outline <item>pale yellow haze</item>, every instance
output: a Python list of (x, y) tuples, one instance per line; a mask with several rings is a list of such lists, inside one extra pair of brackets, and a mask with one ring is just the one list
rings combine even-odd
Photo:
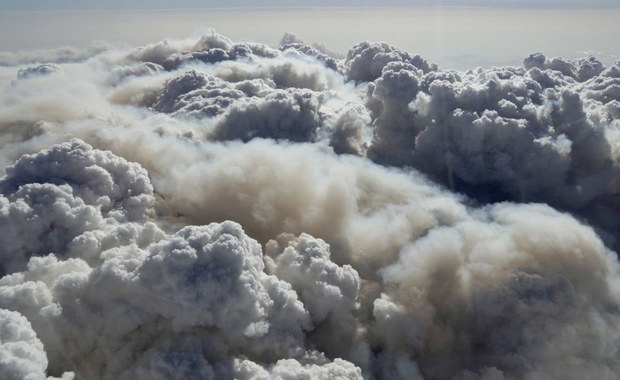
[(480, 66), (519, 64), (524, 57), (533, 52), (542, 52), (549, 57), (558, 56), (569, 58), (593, 54), (607, 64), (619, 59), (620, 10), (551, 10), (442, 7), (423, 8), (302, 8), (280, 9), (229, 9), (118, 11), (0, 11), (0, 51), (11, 51), (54, 48), (62, 46), (85, 47), (99, 40), (136, 46), (163, 39), (193, 37), (210, 27), (234, 40), (248, 40), (276, 45), (285, 32), (292, 32), (307, 42), (317, 42), (342, 55), (353, 45), (363, 40), (385, 41), (436, 62), (444, 68), (464, 69)]

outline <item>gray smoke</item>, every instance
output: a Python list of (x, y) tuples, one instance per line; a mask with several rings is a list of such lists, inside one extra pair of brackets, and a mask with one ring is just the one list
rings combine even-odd
[(617, 257), (620, 205), (620, 62), (607, 68), (594, 57), (572, 60), (531, 54), (520, 67), (445, 71), (424, 59), (384, 43), (363, 42), (353, 47), (343, 59), (287, 33), (278, 49), (250, 42), (235, 42), (210, 30), (200, 39), (169, 40), (130, 50), (116, 47), (12, 54), (0, 57), (4, 65), (0, 85), (0, 267), (0, 377), (35, 379), (307, 378), (388, 379), (613, 379), (619, 377), (620, 303), (620, 268)]

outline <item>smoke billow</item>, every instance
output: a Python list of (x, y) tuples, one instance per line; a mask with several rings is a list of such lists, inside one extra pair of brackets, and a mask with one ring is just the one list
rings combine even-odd
[(103, 45), (83, 51), (70, 49), (1, 55), (0, 100), (0, 295), (0, 377), (35, 379), (305, 378), (390, 379), (613, 379), (620, 376), (620, 267), (618, 263), (620, 195), (620, 62), (608, 67), (594, 57), (572, 60), (532, 54), (520, 66), (452, 72), (386, 43), (360, 42), (342, 58), (287, 33), (278, 49), (250, 42), (235, 42), (212, 31), (197, 40), (164, 41), (133, 50)]

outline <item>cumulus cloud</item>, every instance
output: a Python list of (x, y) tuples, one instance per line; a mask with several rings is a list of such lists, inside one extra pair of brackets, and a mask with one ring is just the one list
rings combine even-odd
[(162, 66), (151, 62), (147, 62), (143, 63), (139, 63), (126, 66), (116, 67), (112, 72), (110, 76), (110, 82), (116, 84), (131, 77), (139, 77), (157, 74), (164, 70)]
[(47, 367), (47, 360), (43, 345), (36, 335), (27, 319), (18, 313), (2, 309), (0, 309), (0, 373), (4, 378), (11, 379), (44, 379), (45, 371)]
[(338, 55), (335, 53), (328, 50), (323, 46), (317, 44), (309, 45), (292, 33), (285, 33), (280, 42), (280, 50), (286, 51), (286, 50), (291, 49), (299, 52), (306, 56), (314, 58), (323, 63), (327, 67), (333, 70), (340, 71), (344, 70), (340, 59), (337, 59)]
[(617, 378), (620, 370), (617, 345), (620, 334), (620, 269), (617, 258), (620, 179), (620, 65), (605, 66), (594, 57), (572, 60), (532, 54), (519, 66), (457, 72), (440, 68), (421, 57), (384, 43), (361, 42), (343, 58), (287, 34), (278, 49), (250, 42), (235, 42), (210, 30), (199, 39), (169, 40), (134, 49), (103, 47), (99, 50), (44, 52), (4, 56), (0, 116), (0, 342), (0, 374), (4, 377), (44, 379), (49, 377), (107, 379), (232, 378), (463, 379)]
[(143, 220), (153, 202), (153, 188), (146, 172), (140, 165), (130, 162), (107, 151), (95, 150), (89, 145), (78, 139), (57, 145), (33, 155), (24, 155), (13, 165), (6, 169), (6, 174), (0, 181), (0, 190), (4, 194), (9, 194), (23, 189), (25, 184), (37, 184), (68, 185), (74, 194), (88, 204), (97, 206), (104, 215), (109, 215), (121, 220)]
[(333, 354), (346, 353), (351, 344), (357, 328), (354, 315), (359, 287), (359, 274), (349, 265), (339, 266), (331, 261), (329, 246), (323, 241), (306, 234), (302, 234), (296, 239), (286, 235), (279, 236), (278, 241), (268, 241), (266, 248), (266, 257), (267, 271), (290, 284), (297, 293), (310, 314), (313, 323), (315, 327), (311, 337), (322, 351)]
[[(514, 67), (472, 70), (465, 73), (435, 72), (423, 74), (415, 68), (392, 63), (385, 66), (380, 77), (368, 85), (367, 106), (372, 111), (375, 136), (367, 155), (375, 161), (388, 165), (414, 166), (450, 187), (483, 202), (507, 200), (544, 202), (588, 217), (596, 224), (617, 229), (608, 217), (600, 218), (591, 208), (605, 208), (606, 214), (618, 212), (608, 207), (619, 191), (618, 156), (614, 147), (615, 104), (613, 68), (603, 69), (602, 63), (593, 58), (574, 61), (555, 59), (549, 62), (539, 53), (525, 59), (523, 68)], [(576, 73), (588, 71), (584, 67), (592, 68), (585, 77)]]
[(29, 67), (19, 70), (17, 76), (18, 79), (25, 79), (33, 76), (50, 74), (61, 70), (59, 66), (52, 63), (48, 63), (42, 65)]
[[(73, 140), (32, 155), (25, 155), (14, 164), (6, 169), (6, 175), (0, 181), (0, 219), (5, 227), (0, 234), (2, 265), (2, 273), (8, 273), (24, 269), (29, 257), (51, 254), (64, 255), (79, 249), (84, 250), (79, 254), (85, 258), (88, 247), (95, 239), (97, 247), (102, 244), (101, 239), (135, 241), (145, 231), (149, 234), (157, 235), (155, 225), (138, 225), (133, 229), (119, 226), (124, 222), (144, 221), (154, 203), (152, 186), (143, 168), (110, 153), (96, 150), (81, 140)], [(94, 234), (101, 229), (105, 229), (109, 237), (97, 238)], [(116, 229), (124, 238), (112, 238), (112, 229)]]
[(372, 43), (365, 41), (351, 48), (348, 52), (344, 62), (346, 75), (349, 80), (368, 82), (380, 77), (384, 67), (390, 63), (395, 62), (406, 63), (411, 65), (425, 73), (437, 70), (437, 65), (427, 61), (419, 55), (412, 55), (386, 43)]
[(604, 65), (595, 57), (591, 56), (584, 58), (571, 61), (560, 58), (547, 59), (542, 53), (536, 53), (525, 58), (523, 62), (525, 69), (537, 68), (543, 70), (548, 69), (559, 72), (578, 81), (582, 82), (592, 78), (600, 74), (604, 69)]
[[(613, 342), (619, 334), (618, 316), (602, 305), (618, 303), (617, 282), (618, 263), (615, 255), (606, 249), (591, 229), (580, 225), (572, 218), (541, 205), (521, 206), (501, 204), (481, 210), (471, 219), (449, 228), (437, 229), (403, 250), (398, 262), (381, 270), (387, 291), (375, 301), (375, 314), (380, 337), (393, 349), (416, 359), (428, 378), (483, 378), (492, 372), (501, 378), (576, 377), (587, 376), (604, 377), (616, 370), (608, 364), (617, 353)], [(404, 332), (402, 325), (410, 326)]]
[(277, 90), (261, 98), (255, 97), (246, 101), (240, 101), (232, 105), (221, 121), (216, 124), (213, 134), (213, 139), (220, 140), (237, 140), (248, 141), (254, 138), (264, 138), (283, 139), (300, 142), (311, 142), (317, 140), (318, 131), (321, 126), (321, 116), (318, 110), (321, 99), (312, 92), (307, 90)]
[(188, 71), (167, 82), (165, 88), (153, 106), (155, 110), (176, 115), (182, 114), (197, 117), (204, 116), (208, 117), (220, 114), (226, 110), (235, 100), (252, 95), (257, 96), (261, 94), (261, 87), (268, 87), (269, 83), (259, 82), (244, 82), (232, 84), (218, 78), (194, 71)]

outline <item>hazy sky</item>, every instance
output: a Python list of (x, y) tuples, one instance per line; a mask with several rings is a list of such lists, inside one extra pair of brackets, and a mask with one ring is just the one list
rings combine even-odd
[(449, 6), (474, 6), (542, 8), (620, 8), (620, 1), (616, 0), (299, 0), (295, 1), (285, 0), (179, 0), (175, 1), (165, 0), (135, 0), (131, 1), (123, 0), (0, 0), (0, 10), (26, 10), (61, 9), (65, 10), (76, 9), (152, 9), (171, 8), (258, 7), (307, 6), (430, 6), (434, 5)]
[[(542, 52), (549, 56), (572, 58), (593, 54), (608, 64), (620, 58), (620, 49), (614, 37), (620, 35), (620, 0), (416, 0), (412, 1), (340, 0), (263, 1), (249, 0), (212, 1), (182, 0), (177, 1), (151, 0), (122, 1), (118, 0), (0, 0), (0, 51), (17, 51), (54, 48), (62, 46), (87, 47), (98, 41), (137, 46), (168, 38), (185, 38), (198, 36), (207, 28), (213, 28), (235, 40), (251, 40), (275, 46), (286, 31), (294, 33), (307, 42), (317, 42), (342, 55), (353, 45), (363, 40), (384, 41), (425, 57), (447, 68), (464, 69), (479, 66), (518, 64), (531, 52)], [(380, 5), (444, 5), (439, 7), (376, 7)], [(312, 8), (282, 8), (266, 9), (265, 6), (307, 6), (311, 4)], [(348, 5), (340, 8), (320, 8), (325, 5)], [(606, 5), (616, 9), (597, 9)], [(468, 5), (468, 7), (453, 7), (448, 5)], [(496, 7), (480, 7), (474, 5), (492, 5)], [(203, 8), (188, 11), (187, 7)], [(172, 7), (178, 10), (159, 10)]]
[(385, 41), (428, 58), (444, 67), (463, 69), (479, 66), (518, 64), (531, 52), (543, 52), (547, 55), (571, 58), (594, 54), (608, 64), (620, 58), (620, 49), (613, 36), (620, 36), (620, 9), (607, 10), (454, 8), (446, 7), (412, 8), (360, 8), (288, 10), (284, 9), (259, 10), (237, 9), (156, 11), (94, 11), (66, 12), (0, 11), (0, 51), (11, 51), (54, 48), (61, 46), (87, 47), (97, 40), (136, 46), (168, 38), (186, 38), (200, 35), (207, 28), (213, 28), (235, 40), (249, 40), (276, 45), (285, 32), (291, 32), (308, 42), (317, 42), (336, 52), (343, 54), (353, 45), (364, 40)]

